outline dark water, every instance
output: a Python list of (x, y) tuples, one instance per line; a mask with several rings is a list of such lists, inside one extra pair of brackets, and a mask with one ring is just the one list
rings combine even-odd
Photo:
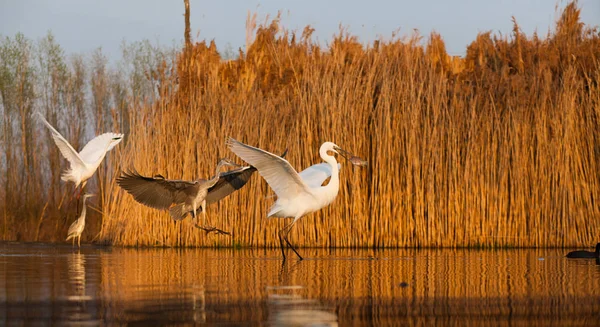
[(299, 263), (294, 257), (282, 267), (279, 250), (145, 249), (84, 247), (79, 251), (67, 246), (0, 243), (0, 325), (14, 326), (29, 325), (196, 325), (243, 326), (266, 325), (284, 326), (441, 325), (529, 326), (536, 325), (600, 325), (600, 268), (595, 261), (564, 259), (564, 250), (333, 250), (300, 249), (307, 259)]

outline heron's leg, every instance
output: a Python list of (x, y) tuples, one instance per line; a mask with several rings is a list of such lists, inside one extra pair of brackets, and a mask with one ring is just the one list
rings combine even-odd
[(203, 226), (201, 226), (197, 224), (195, 224), (194, 227), (204, 230), (207, 234), (214, 232), (217, 234), (231, 235), (231, 233), (227, 231), (225, 231), (215, 227)]
[(203, 224), (204, 226), (208, 225), (206, 223), (206, 200), (203, 200), (201, 205), (203, 216)]
[(78, 248), (80, 248), (80, 243), (81, 233), (78, 237)]
[(197, 216), (195, 208), (192, 205), (191, 217), (192, 215), (192, 221), (195, 225), (199, 225), (197, 223)]

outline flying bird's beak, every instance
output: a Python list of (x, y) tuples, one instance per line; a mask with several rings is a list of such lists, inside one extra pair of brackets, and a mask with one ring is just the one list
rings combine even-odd
[(225, 158), (221, 160), (224, 163), (230, 166), (237, 168), (241, 168), (242, 166), (234, 162), (233, 161), (226, 158)]
[(367, 166), (368, 162), (360, 157), (356, 156), (341, 148), (336, 146), (334, 149), (343, 157), (354, 165), (359, 166)]

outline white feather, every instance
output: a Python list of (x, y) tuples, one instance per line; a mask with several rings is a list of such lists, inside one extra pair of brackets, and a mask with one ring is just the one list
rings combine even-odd
[(54, 141), (64, 158), (68, 160), (71, 165), (71, 169), (82, 169), (85, 167), (85, 163), (79, 155), (66, 139), (41, 115), (41, 113), (37, 112), (38, 117), (48, 128), (51, 132)]
[(279, 199), (286, 198), (293, 198), (302, 193), (309, 191), (308, 187), (289, 163), (288, 161), (276, 155), (260, 149), (244, 144), (231, 138), (229, 144), (231, 150), (242, 159), (256, 168), (261, 176), (266, 180), (269, 185), (277, 195)]
[(113, 142), (113, 139), (118, 137), (122, 138), (124, 134), (109, 133), (105, 133), (95, 137), (89, 141), (79, 153), (82, 160), (89, 164), (95, 163), (103, 158), (107, 152), (111, 150), (114, 146), (120, 142)]
[[(332, 175), (332, 169), (330, 164), (326, 163), (320, 163), (311, 166), (307, 168), (301, 172), (299, 174), (301, 178), (309, 187), (314, 188), (322, 186), (323, 182)], [(338, 163), (338, 170), (341, 169), (341, 165), (342, 164)]]

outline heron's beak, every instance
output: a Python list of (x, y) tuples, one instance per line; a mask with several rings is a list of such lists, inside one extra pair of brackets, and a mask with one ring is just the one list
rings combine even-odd
[(242, 166), (228, 159), (223, 159), (222, 161), (226, 164), (233, 167), (237, 168), (241, 168)]
[(339, 147), (335, 147), (335, 150), (343, 157), (354, 165), (359, 166), (367, 166), (368, 162), (365, 160), (359, 157), (354, 155), (343, 149)]

